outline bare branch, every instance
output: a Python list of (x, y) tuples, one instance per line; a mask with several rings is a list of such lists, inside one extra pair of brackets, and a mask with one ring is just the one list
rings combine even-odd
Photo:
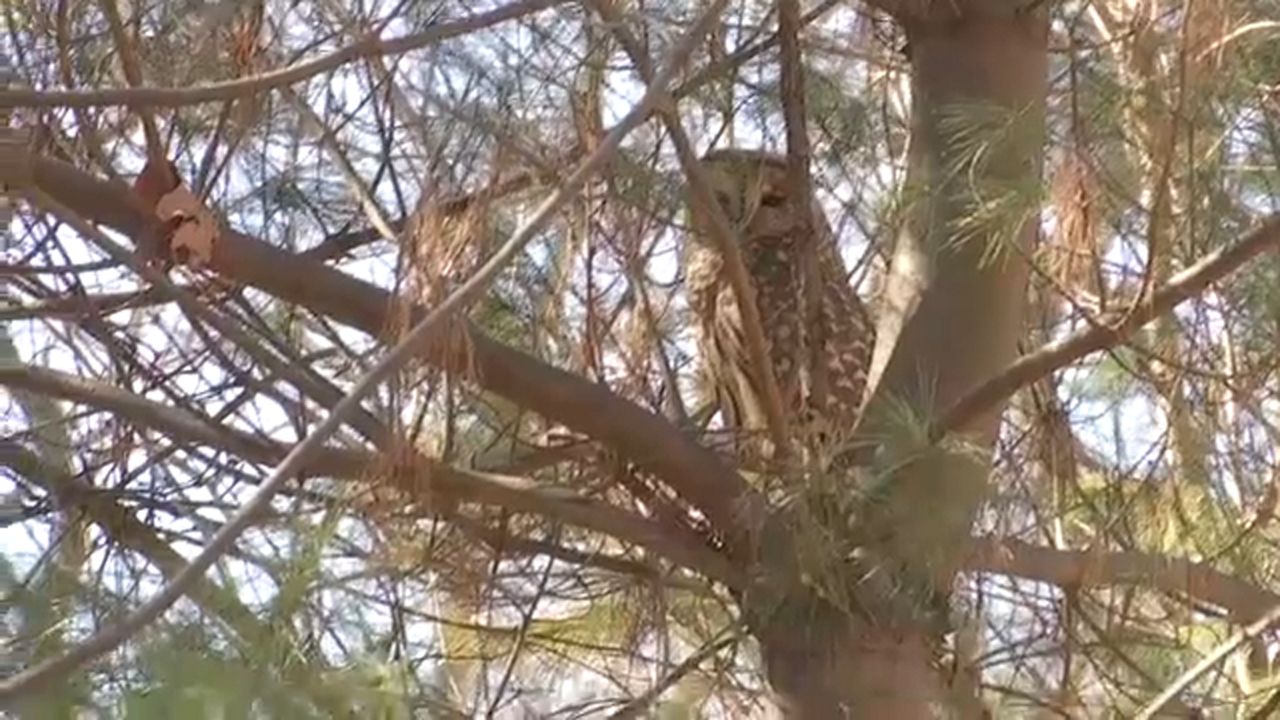
[[(660, 115), (676, 149), (679, 160), (688, 180), (695, 212), (709, 224), (710, 238), (723, 259), (741, 318), (747, 353), (762, 388), (763, 402), (768, 429), (778, 451), (785, 454), (789, 451), (790, 443), (776, 377), (768, 351), (754, 288), (746, 269), (737, 234), (716, 199), (709, 175), (700, 162), (678, 114), (675, 99), (668, 95), (659, 106)], [(611, 0), (593, 0), (593, 4), (603, 19), (609, 23), (619, 42), (631, 58), (641, 79), (649, 83), (654, 71), (639, 42), (628, 32)]]
[[(0, 702), (17, 697), (50, 680), (66, 675), (81, 665), (119, 646), (171, 606), (230, 546), (258, 513), (265, 509), (276, 492), (300, 470), (342, 424), (349, 413), (358, 409), (363, 398), (419, 351), (454, 313), (468, 306), (553, 215), (616, 151), (623, 138), (646, 118), (651, 105), (666, 96), (666, 86), (681, 69), (695, 45), (722, 8), (725, 0), (720, 0), (709, 7), (676, 44), (637, 105), (601, 143), (597, 150), (571, 174), (557, 191), (544, 201), (528, 220), (477, 272), (416, 324), (384, 357), (365, 373), (320, 425), (291, 450), (253, 495), (214, 536), (206, 547), (177, 575), (160, 592), (113, 626), (100, 632), (64, 654), (0, 681)], [(78, 231), (91, 235), (101, 232), (75, 217)]]
[(1184, 595), (1226, 610), (1235, 622), (1244, 623), (1264, 616), (1270, 608), (1280, 604), (1280, 595), (1272, 593), (1202, 563), (1156, 554), (1133, 551), (1069, 551), (1034, 545), (1020, 541), (988, 537), (974, 539), (971, 553), (964, 565), (966, 571), (1006, 574), (1050, 583), (1067, 588), (1099, 587), (1117, 585), (1147, 587), (1165, 592)]
[(1117, 346), (1148, 322), (1202, 292), (1211, 284), (1224, 278), (1261, 253), (1280, 247), (1280, 215), (1272, 215), (1239, 242), (1222, 248), (1171, 278), (1167, 284), (1152, 294), (1149, 302), (1134, 307), (1118, 315), (1116, 324), (1098, 323), (1069, 337), (1047, 344), (1038, 350), (1014, 361), (998, 374), (965, 394), (945, 411), (934, 427), (933, 436), (940, 437), (996, 406), (1025, 386), (1093, 352)]
[(1149, 720), (1154, 717), (1180, 693), (1249, 640), (1258, 636), (1280, 622), (1280, 603), (1246, 627), (1241, 629), (1207, 655), (1198, 663), (1189, 669), (1163, 690), (1133, 717), (1137, 720)]
[(258, 75), (186, 88), (140, 88), (79, 91), (0, 90), (0, 107), (87, 107), (124, 106), (132, 108), (155, 107), (177, 107), (208, 102), (236, 100), (248, 95), (299, 82), (357, 60), (407, 52), (562, 4), (566, 0), (525, 0), (483, 13), (433, 25), (421, 32), (388, 40), (370, 37), (324, 56)]

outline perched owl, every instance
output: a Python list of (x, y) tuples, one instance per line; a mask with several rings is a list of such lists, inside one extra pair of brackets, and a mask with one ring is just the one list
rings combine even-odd
[[(815, 203), (812, 220), (818, 263), (819, 328), (806, 323), (805, 285), (798, 224), (793, 216), (785, 157), (750, 150), (720, 150), (709, 153), (703, 160), (717, 198), (736, 235), (748, 275), (754, 286), (757, 306), (788, 425), (801, 441), (841, 442), (843, 433), (853, 429), (863, 400), (875, 329), (864, 305), (848, 283), (844, 266), (827, 221)], [(686, 284), (697, 329), (704, 391), (718, 404), (726, 430), (759, 435), (766, 431), (764, 406), (754, 370), (750, 367), (737, 300), (721, 256), (705, 229), (695, 229), (686, 262)], [(826, 370), (826, 407), (815, 407), (810, 368), (814, 359)]]

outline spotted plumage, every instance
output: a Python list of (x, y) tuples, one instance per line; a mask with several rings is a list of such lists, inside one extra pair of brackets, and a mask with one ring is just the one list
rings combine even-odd
[[(806, 321), (806, 275), (802, 269), (800, 237), (788, 190), (786, 158), (757, 151), (723, 150), (710, 153), (703, 159), (718, 201), (733, 227), (746, 270), (756, 292), (756, 303), (788, 425), (803, 443), (819, 436), (824, 442), (839, 441), (844, 431), (852, 429), (861, 407), (874, 338), (874, 326), (861, 300), (850, 286), (836, 243), (819, 207), (813, 207), (812, 223), (816, 245), (819, 312), (816, 327)], [(739, 435), (762, 435), (767, 426), (756, 374), (750, 366), (738, 303), (717, 247), (703, 230), (694, 230), (686, 266), (686, 284), (697, 329), (703, 387), (719, 407), (725, 428)], [(826, 402), (817, 408), (810, 369), (814, 352), (826, 374)]]

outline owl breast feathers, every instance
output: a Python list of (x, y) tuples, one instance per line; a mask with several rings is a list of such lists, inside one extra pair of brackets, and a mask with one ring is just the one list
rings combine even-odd
[[(831, 441), (854, 427), (863, 401), (875, 329), (863, 303), (851, 287), (829, 226), (816, 202), (811, 212), (818, 289), (812, 296), (821, 304), (817, 312), (807, 312), (806, 292), (809, 274), (804, 271), (802, 233), (789, 192), (785, 157), (745, 150), (718, 150), (703, 158), (718, 202), (731, 224), (756, 295), (756, 303), (788, 425), (802, 442), (816, 437)], [(764, 406), (759, 389), (759, 369), (751, 367), (744, 340), (741, 314), (720, 253), (700, 225), (695, 211), (695, 231), (688, 246), (686, 285), (696, 326), (703, 390), (718, 404), (725, 429), (737, 434), (760, 434), (766, 429)], [(825, 390), (822, 401), (815, 396), (815, 379), (820, 372)]]

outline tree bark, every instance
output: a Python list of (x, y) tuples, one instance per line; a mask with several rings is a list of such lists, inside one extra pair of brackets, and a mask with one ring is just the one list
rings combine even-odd
[[(1047, 17), (1041, 9), (1022, 11), (976, 2), (934, 3), (930, 10), (897, 15), (907, 32), (913, 79), (913, 116), (907, 192), (909, 219), (895, 246), (876, 352), (880, 377), (858, 433), (879, 448), (869, 492), (850, 529), (865, 552), (854, 560), (842, 559), (854, 607), (838, 609), (801, 569), (779, 581), (776, 573), (746, 606), (765, 659), (768, 678), (789, 718), (888, 717), (892, 718), (983, 717), (972, 675), (940, 663), (946, 597), (984, 493), (1003, 404), (967, 420), (952, 437), (929, 442), (928, 424), (961, 396), (1006, 366), (1014, 357), (1023, 326), (1027, 279), (1026, 261), (1037, 229), (1047, 89)], [(765, 564), (773, 573), (788, 560)]]

